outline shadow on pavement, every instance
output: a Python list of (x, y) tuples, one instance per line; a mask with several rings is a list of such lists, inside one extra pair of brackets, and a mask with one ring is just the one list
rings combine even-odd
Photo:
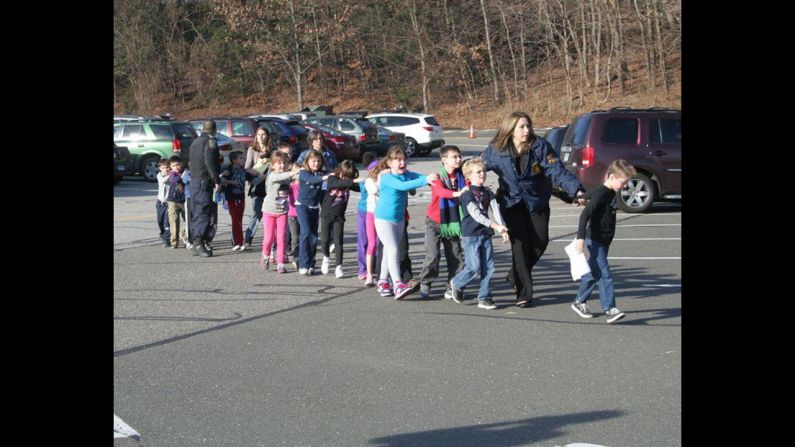
[(546, 440), (565, 436), (567, 432), (563, 428), (570, 425), (586, 423), (619, 417), (626, 413), (619, 410), (604, 410), (553, 416), (544, 416), (512, 421), (435, 430), (395, 435), (371, 439), (368, 444), (380, 447), (410, 447), (433, 446), (480, 447), (485, 446), (508, 447), (534, 444)]

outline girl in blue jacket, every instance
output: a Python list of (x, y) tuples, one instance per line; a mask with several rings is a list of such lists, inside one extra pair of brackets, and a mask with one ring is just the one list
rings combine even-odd
[(550, 214), (549, 202), (553, 182), (572, 197), (576, 196), (575, 205), (584, 205), (584, 189), (578, 179), (564, 167), (547, 141), (534, 134), (530, 117), (525, 112), (513, 112), (504, 119), (497, 133), (481, 156), (486, 163), (486, 167), (498, 176), (499, 187), (497, 197), (501, 212), (509, 231), (512, 253), (512, 268), (506, 279), (511, 283), (516, 294), (516, 306), (529, 308), (533, 295), (531, 270), (545, 250), (549, 241), (548, 230)]

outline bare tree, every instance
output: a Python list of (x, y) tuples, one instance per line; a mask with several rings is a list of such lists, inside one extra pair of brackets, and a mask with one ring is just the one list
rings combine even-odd
[(488, 19), (484, 0), (480, 0), (482, 14), (484, 22), (486, 42), (488, 51), (494, 90), (494, 102), (498, 104), (500, 100), (499, 96), (498, 79), (497, 72), (495, 66), (495, 62), (492, 50)]

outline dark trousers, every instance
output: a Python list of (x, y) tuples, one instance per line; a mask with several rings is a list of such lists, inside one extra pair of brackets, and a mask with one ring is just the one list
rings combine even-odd
[[(404, 232), (399, 245), (399, 253), (401, 277), (406, 284), (413, 276), (411, 264), (411, 260), (409, 256), (408, 225), (408, 221), (404, 226)], [(373, 274), (376, 278), (380, 272), (380, 267), (382, 262), (383, 252), (383, 245), (379, 239), (375, 264)]]
[(324, 216), (321, 223), (320, 228), (321, 249), (325, 257), (330, 257), (330, 245), (332, 236), (335, 246), (335, 258), (336, 266), (341, 266), (343, 259), (343, 229), (345, 221), (344, 215), (338, 216)]
[(441, 236), (440, 224), (438, 224), (430, 218), (426, 216), (425, 223), (425, 258), (422, 270), (419, 277), (420, 283), (430, 285), (433, 278), (439, 278), (439, 264), (441, 256), (440, 247), (440, 243), (443, 245), (447, 267), (447, 283), (463, 268), (464, 262), (464, 257), (462, 250), (461, 241), (459, 237), (453, 237), (449, 238)]
[(156, 200), (156, 206), (157, 220), (160, 233), (159, 234), (162, 240), (170, 243), (170, 232), (168, 214), (168, 209), (167, 202), (161, 202), (160, 200)]
[(194, 181), (189, 184), (191, 191), (191, 233), (194, 238), (202, 238), (206, 241), (211, 241), (215, 234), (217, 223), (217, 203), (212, 200), (212, 190), (204, 190), (199, 187), (194, 187)]
[(299, 259), (298, 262), (299, 268), (315, 268), (315, 259), (318, 236), (319, 208), (312, 209), (305, 205), (297, 205), (296, 208), (300, 229)]
[(298, 221), (298, 217), (288, 216), (288, 226), (289, 230), (286, 234), (286, 241), (285, 246), (288, 251), (288, 255), (297, 263), (299, 240), (300, 242), (300, 230)]
[(509, 231), (512, 255), (512, 267), (509, 276), (517, 290), (516, 294), (517, 300), (529, 300), (533, 298), (532, 269), (544, 252), (549, 242), (548, 229), (550, 214), (550, 209), (548, 205), (543, 209), (533, 213), (529, 213), (524, 202), (520, 202), (509, 208), (501, 208), (500, 210)]

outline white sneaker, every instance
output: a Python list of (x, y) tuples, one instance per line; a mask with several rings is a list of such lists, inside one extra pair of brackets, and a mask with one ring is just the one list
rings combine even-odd
[(321, 273), (325, 275), (329, 273), (329, 258), (325, 256), (324, 256), (322, 260), (321, 267)]
[(191, 243), (186, 241), (185, 243), (186, 249), (192, 249), (194, 245)]
[(344, 275), (342, 268), (342, 266), (336, 266), (335, 270), (335, 274), (336, 278), (342, 278)]
[(242, 250), (241, 249), (241, 245), (236, 245), (231, 249), (234, 251)]
[(625, 315), (625, 314), (615, 307), (612, 308), (608, 309), (609, 310), (605, 312), (605, 314), (607, 318), (607, 323), (612, 323), (626, 316)]
[(314, 275), (314, 271), (315, 272), (313, 267), (311, 267), (307, 269), (307, 275)]
[(302, 275), (307, 275), (308, 273), (308, 269), (303, 268), (299, 268), (299, 274)]

